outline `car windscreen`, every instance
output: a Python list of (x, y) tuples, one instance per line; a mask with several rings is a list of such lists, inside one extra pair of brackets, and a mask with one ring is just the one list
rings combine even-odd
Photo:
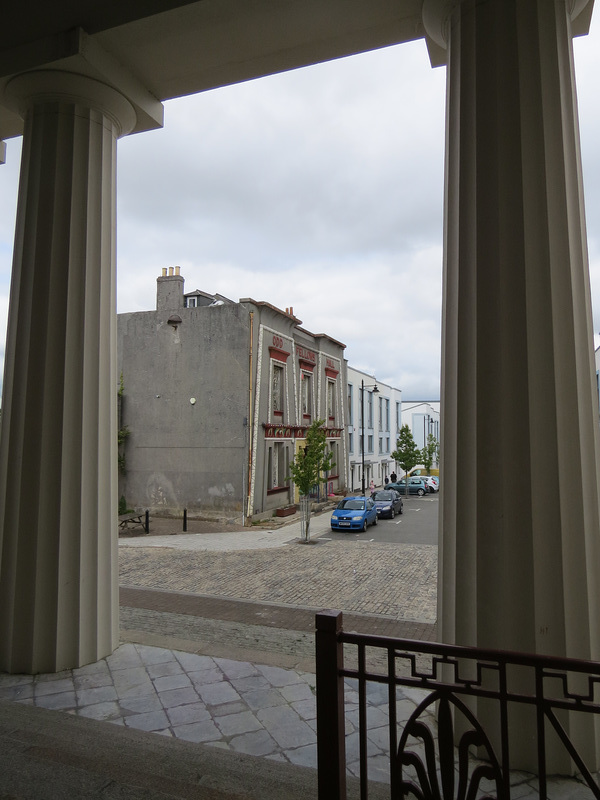
[(357, 500), (351, 499), (349, 500), (342, 500), (338, 506), (338, 509), (357, 510), (363, 510), (365, 506), (363, 500)]
[(390, 491), (378, 491), (373, 496), (373, 501), (388, 501), (394, 499), (393, 493)]

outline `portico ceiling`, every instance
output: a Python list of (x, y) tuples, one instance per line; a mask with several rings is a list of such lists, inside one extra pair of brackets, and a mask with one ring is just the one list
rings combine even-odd
[[(51, 3), (39, 0), (26, 4), (9, 0), (0, 28), (0, 94), (12, 76), (25, 70), (47, 68), (82, 72), (119, 88), (133, 103), (138, 113), (137, 131), (162, 125), (161, 101), (304, 66), (424, 37), (421, 15), (422, 0), (202, 0), (193, 3), (182, 0), (103, 0), (71, 0)], [(22, 120), (0, 101), (0, 139), (21, 134)]]

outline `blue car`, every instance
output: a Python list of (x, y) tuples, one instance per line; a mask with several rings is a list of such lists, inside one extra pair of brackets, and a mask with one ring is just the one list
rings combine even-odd
[(345, 497), (338, 505), (334, 511), (331, 518), (331, 528), (333, 531), (342, 530), (360, 530), (364, 532), (369, 524), (377, 525), (377, 512), (375, 504), (370, 498), (366, 498), (362, 496)]
[(372, 499), (375, 504), (377, 513), (379, 517), (389, 517), (393, 520), (396, 513), (403, 514), (403, 501), (401, 496), (394, 490), (385, 489), (372, 493)]

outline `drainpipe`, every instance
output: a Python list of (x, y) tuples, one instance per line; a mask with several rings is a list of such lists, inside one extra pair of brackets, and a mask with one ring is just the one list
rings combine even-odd
[(249, 358), (249, 395), (248, 418), (248, 424), (247, 428), (248, 434), (248, 463), (247, 486), (247, 499), (246, 518), (243, 524), (251, 517), (252, 513), (250, 507), (252, 472), (252, 439), (253, 421), (252, 417), (253, 401), (253, 322), (254, 312), (250, 310)]

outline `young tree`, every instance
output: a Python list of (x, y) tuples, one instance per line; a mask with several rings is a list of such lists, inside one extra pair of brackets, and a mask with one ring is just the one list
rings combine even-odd
[(421, 453), (417, 446), (409, 426), (405, 424), (401, 427), (397, 444), (396, 449), (391, 455), (394, 460), (398, 463), (405, 473), (405, 479), (406, 483), (405, 490), (406, 495), (408, 495), (408, 471), (417, 465), (421, 457)]
[(306, 446), (300, 449), (290, 466), (290, 476), (286, 480), (292, 479), (299, 490), (301, 505), (301, 512), (303, 524), (303, 534), (302, 538), (305, 543), (310, 541), (309, 531), (311, 502), (309, 494), (313, 487), (320, 482), (322, 474), (334, 466), (331, 453), (327, 451), (326, 433), (323, 420), (315, 420), (306, 431)]
[(438, 442), (434, 435), (430, 433), (427, 438), (427, 441), (425, 446), (421, 452), (421, 459), (427, 473), (429, 475), (433, 463), (436, 458), (438, 447)]

